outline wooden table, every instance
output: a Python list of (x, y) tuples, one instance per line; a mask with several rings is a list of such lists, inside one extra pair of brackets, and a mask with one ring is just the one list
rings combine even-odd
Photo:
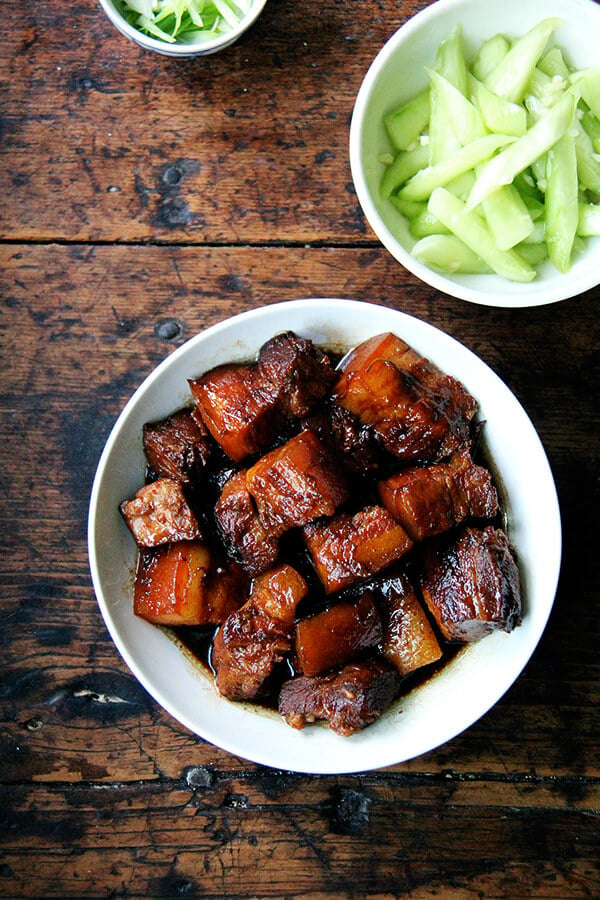
[[(0, 190), (2, 341), (2, 546), (0, 894), (7, 897), (313, 897), (590, 897), (600, 895), (597, 812), (600, 794), (597, 542), (598, 494), (599, 288), (567, 303), (516, 311), (480, 307), (439, 295), (395, 263), (368, 228), (355, 197), (348, 160), (348, 129), (354, 98), (372, 57), (394, 30), (426, 3), (271, 0), (257, 24), (234, 48), (205, 60), (176, 62), (141, 51), (116, 33), (95, 2), (17, 2), (4, 7), (0, 81), (3, 97)], [(375, 301), (432, 322), (474, 350), (502, 377), (527, 409), (546, 447), (556, 480), (563, 515), (564, 553), (560, 586), (548, 628), (528, 667), (500, 703), (466, 733), (424, 757), (381, 771), (345, 777), (311, 777), (270, 770), (230, 756), (187, 731), (157, 706), (132, 677), (109, 638), (94, 598), (87, 564), (86, 519), (91, 484), (100, 452), (121, 406), (154, 366), (190, 336), (234, 313), (289, 298), (335, 296)]]

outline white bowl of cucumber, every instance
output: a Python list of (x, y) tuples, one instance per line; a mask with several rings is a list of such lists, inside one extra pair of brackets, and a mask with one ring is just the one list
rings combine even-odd
[(547, 304), (581, 294), (600, 283), (600, 69), (597, 64), (600, 6), (592, 0), (533, 0), (526, 4), (512, 0), (439, 0), (406, 22), (382, 48), (370, 67), (357, 96), (350, 132), (350, 160), (357, 196), (370, 226), (391, 254), (421, 280), (451, 296), (489, 306), (526, 307)]
[(125, 36), (142, 48), (162, 55), (183, 59), (213, 54), (228, 47), (236, 41), (253, 25), (265, 6), (267, 0), (188, 0), (106, 0), (100, 0), (100, 5), (114, 26)]

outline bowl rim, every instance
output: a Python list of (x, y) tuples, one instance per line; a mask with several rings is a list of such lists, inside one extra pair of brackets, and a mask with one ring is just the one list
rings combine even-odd
[[(532, 281), (533, 293), (527, 293), (527, 285), (519, 286), (495, 274), (477, 276), (477, 286), (472, 286), (427, 266), (415, 258), (394, 235), (382, 217), (372, 197), (364, 171), (362, 132), (372, 94), (382, 71), (401, 45), (441, 13), (469, 5), (469, 0), (434, 0), (436, 1), (410, 17), (388, 38), (371, 62), (357, 94), (352, 113), (349, 136), (349, 157), (352, 177), (358, 199), (368, 222), (377, 237), (392, 256), (405, 268), (424, 282), (449, 296), (486, 306), (510, 308), (529, 308), (571, 299), (600, 284), (600, 259), (597, 267), (590, 267), (589, 271), (574, 273), (573, 269), (553, 286), (545, 287), (538, 280), (539, 288)], [(593, 0), (560, 0), (561, 5), (568, 4), (597, 16), (600, 27), (600, 6)], [(481, 286), (482, 279), (497, 278), (497, 287), (487, 292)], [(600, 250), (600, 238), (586, 238), (594, 246)], [(545, 15), (553, 15), (550, 9)]]
[(268, 0), (253, 0), (249, 10), (235, 26), (211, 40), (200, 42), (178, 42), (171, 43), (144, 34), (127, 21), (118, 8), (114, 0), (99, 0), (100, 5), (115, 28), (132, 41), (145, 49), (157, 52), (162, 55), (174, 57), (189, 57), (201, 55), (207, 55), (220, 49), (224, 49), (233, 43), (247, 30), (251, 27), (262, 12)]
[[(558, 497), (547, 456), (531, 420), (513, 393), (485, 362), (472, 351), (439, 328), (406, 313), (377, 304), (331, 297), (285, 301), (245, 311), (208, 327), (185, 342), (150, 372), (126, 403), (113, 426), (100, 457), (91, 492), (88, 521), (88, 556), (95, 596), (111, 638), (132, 673), (159, 705), (190, 731), (229, 753), (256, 763), (286, 770), (314, 774), (340, 774), (371, 770), (402, 763), (428, 752), (449, 741), (474, 724), (494, 706), (519, 676), (539, 643), (552, 609), (559, 577), (562, 539)], [(367, 315), (370, 311), (397, 320), (396, 330), (402, 337), (402, 326), (411, 323), (424, 339), (433, 333), (446, 346), (451, 346), (499, 385), (527, 423), (536, 444), (537, 466), (543, 470), (551, 513), (551, 553), (548, 583), (552, 586), (544, 605), (530, 625), (533, 630), (525, 648), (516, 659), (509, 655), (508, 665), (503, 661), (503, 677), (506, 668), (508, 677), (488, 695), (475, 713), (469, 712), (457, 724), (453, 723), (449, 733), (443, 732), (434, 740), (426, 739), (408, 755), (396, 759), (385, 741), (383, 747), (368, 738), (374, 726), (350, 738), (333, 737), (342, 742), (334, 759), (321, 758), (306, 765), (297, 759), (291, 767), (279, 756), (277, 746), (262, 746), (249, 753), (242, 740), (224, 736), (213, 728), (201, 726), (161, 693), (153, 682), (153, 672), (148, 673), (131, 652), (115, 621), (101, 581), (98, 562), (100, 550), (97, 532), (101, 487), (116, 443), (137, 403), (171, 367), (205, 341), (230, 329), (238, 329), (255, 320), (274, 318), (273, 332), (287, 328), (286, 319), (297, 310), (310, 313), (318, 324), (321, 320), (324, 305), (335, 304), (335, 314), (359, 308)], [(277, 722), (300, 738), (312, 729), (297, 732), (285, 725), (276, 713)], [(356, 738), (356, 751), (344, 756), (343, 748)], [(218, 697), (231, 707), (244, 707)], [(361, 747), (360, 741), (368, 748), (368, 758)], [(257, 711), (254, 707), (251, 713), (258, 721)]]

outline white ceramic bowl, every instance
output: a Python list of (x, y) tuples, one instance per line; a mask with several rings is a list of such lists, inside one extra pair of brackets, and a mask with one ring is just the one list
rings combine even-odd
[(586, 250), (577, 257), (569, 274), (560, 274), (549, 261), (539, 267), (536, 279), (528, 284), (518, 284), (495, 275), (447, 275), (429, 268), (412, 257), (410, 251), (415, 242), (408, 230), (408, 223), (391, 202), (380, 200), (379, 187), (384, 168), (378, 156), (391, 148), (383, 127), (383, 116), (409, 99), (428, 85), (428, 78), (424, 67), (434, 64), (437, 47), (458, 23), (462, 25), (466, 49), (474, 53), (483, 40), (501, 32), (510, 38), (521, 35), (543, 18), (557, 16), (565, 23), (555, 32), (555, 42), (565, 50), (571, 64), (578, 67), (597, 66), (600, 29), (600, 6), (592, 0), (438, 0), (412, 18), (396, 32), (380, 51), (370, 67), (357, 96), (350, 131), (350, 162), (357, 195), (368, 222), (388, 251), (406, 268), (425, 282), (449, 295), (485, 305), (508, 307), (522, 307), (546, 304), (577, 295), (600, 283), (600, 237), (586, 239)]
[[(425, 322), (378, 305), (335, 299), (291, 301), (258, 309), (221, 322), (193, 338), (160, 364), (130, 399), (115, 425), (100, 459), (91, 497), (89, 517), (89, 558), (96, 595), (110, 635), (133, 673), (158, 702), (185, 726), (210, 742), (245, 759), (283, 769), (314, 773), (341, 773), (384, 767), (423, 754), (465, 730), (495, 704), (522, 671), (540, 638), (552, 606), (560, 566), (561, 534), (556, 491), (544, 451), (527, 415), (504, 383), (477, 356), (453, 339)], [(119, 512), (119, 502), (132, 496), (144, 481), (145, 463), (142, 447), (142, 427), (145, 421), (160, 419), (190, 401), (187, 380), (222, 362), (249, 360), (267, 339), (288, 328), (326, 347), (348, 348), (375, 334), (392, 330), (446, 371), (460, 379), (479, 401), (485, 439), (505, 489), (509, 537), (518, 554), (524, 593), (523, 624), (510, 634), (496, 633), (465, 649), (436, 676), (394, 705), (378, 722), (353, 737), (340, 737), (319, 724), (297, 732), (276, 714), (219, 698), (209, 675), (190, 660), (164, 631), (133, 615), (132, 601), (136, 548)]]
[(124, 35), (143, 48), (167, 56), (179, 58), (190, 58), (198, 56), (213, 54), (229, 46), (239, 39), (243, 33), (249, 29), (263, 10), (267, 0), (254, 0), (248, 12), (240, 21), (238, 25), (210, 40), (191, 40), (187, 42), (181, 41), (173, 44), (145, 35), (130, 24), (123, 16), (114, 0), (100, 0), (100, 5), (114, 26)]

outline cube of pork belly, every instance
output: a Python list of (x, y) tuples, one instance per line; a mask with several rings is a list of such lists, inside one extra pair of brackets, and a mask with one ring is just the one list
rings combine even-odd
[(430, 361), (419, 354), (404, 341), (392, 333), (388, 332), (376, 336), (363, 342), (344, 358), (339, 368), (342, 374), (338, 387), (343, 386), (345, 378), (358, 371), (366, 370), (375, 359), (387, 360), (423, 384), (431, 391), (440, 395), (448, 406), (454, 408), (454, 415), (460, 414), (470, 421), (477, 409), (477, 402), (468, 392), (460, 381), (444, 373)]
[(383, 626), (381, 616), (370, 591), (364, 591), (357, 602), (341, 602), (322, 612), (301, 620), (296, 624), (295, 645), (295, 658), (298, 671), (309, 676), (317, 675), (344, 664), (366, 651), (378, 646), (383, 638)]
[(120, 506), (121, 512), (139, 547), (152, 547), (169, 542), (202, 538), (201, 530), (196, 517), (187, 502), (180, 483), (170, 478), (162, 478), (141, 488), (132, 500), (124, 501)]
[(260, 350), (258, 361), (259, 371), (273, 386), (277, 394), (279, 406), (284, 414), (291, 417), (300, 417), (306, 415), (316, 403), (326, 396), (337, 379), (337, 375), (330, 362), (329, 358), (310, 341), (297, 336), (293, 332), (289, 331), (272, 337)]
[(299, 676), (284, 683), (279, 695), (279, 711), (289, 725), (298, 729), (317, 720), (327, 720), (330, 728), (338, 734), (347, 736), (357, 732), (376, 721), (389, 707), (399, 694), (401, 679), (396, 669), (383, 661), (370, 660), (345, 666), (340, 672), (318, 677)]
[(292, 527), (304, 525), (323, 515), (332, 515), (337, 507), (348, 498), (348, 490), (339, 466), (316, 436), (311, 431), (303, 431), (285, 444), (266, 454), (247, 472), (247, 486), (255, 502), (263, 526), (270, 532), (281, 534)]
[(384, 334), (363, 343), (344, 359), (340, 368), (342, 373), (332, 396), (342, 406), (358, 417), (363, 424), (372, 425), (388, 451), (405, 461), (438, 461), (468, 442), (470, 421), (476, 409), (476, 403), (457, 380), (443, 373), (394, 335)]
[(254, 582), (251, 595), (247, 602), (226, 620), (215, 636), (211, 660), (216, 673), (215, 679), (218, 692), (232, 700), (250, 699), (258, 695), (265, 681), (272, 672), (276, 664), (282, 661), (291, 648), (294, 617), (296, 608), (309, 589), (302, 578), (291, 566), (282, 565), (258, 577)]
[(247, 470), (243, 470), (229, 479), (224, 486), (215, 508), (215, 516), (220, 528), (229, 554), (239, 562), (250, 575), (257, 575), (274, 566), (278, 553), (278, 537), (264, 528), (259, 517), (253, 500), (246, 486), (246, 478)]
[(342, 461), (346, 469), (354, 475), (362, 475), (378, 466), (382, 456), (382, 449), (378, 438), (372, 427), (362, 425), (354, 415), (336, 403), (328, 402), (317, 407), (303, 422), (305, 428), (314, 432), (333, 455)]
[(150, 550), (143, 550), (140, 555), (134, 588), (134, 613), (155, 624), (175, 626), (220, 624), (245, 601), (249, 587), (247, 578), (235, 563), (223, 564), (214, 559), (210, 551), (203, 543), (195, 541), (172, 544)]
[(498, 511), (498, 497), (488, 470), (473, 463), (467, 449), (453, 454), (449, 460), (429, 467), (405, 469), (378, 484), (379, 496), (388, 512), (399, 522), (414, 541), (421, 541), (427, 537), (436, 535), (460, 523), (468, 516), (479, 518), (493, 518)]
[(423, 608), (420, 603), (410, 582), (406, 575), (398, 574), (385, 579), (379, 587), (382, 600), (381, 606), (383, 611), (384, 631), (382, 654), (398, 671), (403, 677), (420, 668), (438, 661), (442, 655), (442, 650), (436, 635)]
[(412, 542), (402, 527), (381, 506), (371, 506), (353, 515), (340, 514), (322, 523), (317, 521), (304, 527), (304, 537), (320, 579), (327, 594), (332, 593), (376, 573), (397, 560), (411, 548)]
[(143, 425), (143, 445), (146, 456), (151, 467), (158, 476), (171, 478), (185, 483), (189, 482), (206, 464), (211, 452), (211, 442), (206, 429), (194, 416), (192, 410), (182, 409), (162, 421)]
[(466, 642), (477, 640), (494, 630), (512, 631), (521, 622), (521, 606), (519, 573), (505, 534), (500, 530), (490, 526), (482, 530), (467, 528), (450, 538), (436, 539), (424, 547), (423, 562), (420, 576), (422, 593), (428, 608), (447, 640)]
[(276, 395), (268, 382), (260, 376), (256, 366), (231, 364), (216, 367), (197, 379), (189, 382), (193, 397), (208, 430), (229, 457), (238, 462), (259, 451), (271, 442), (279, 425), (279, 414)]

